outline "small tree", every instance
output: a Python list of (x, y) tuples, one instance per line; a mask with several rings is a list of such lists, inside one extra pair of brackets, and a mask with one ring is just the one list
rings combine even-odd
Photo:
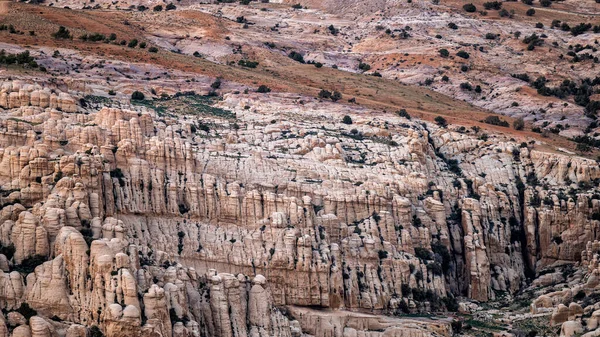
[(442, 127), (446, 127), (447, 126), (447, 122), (446, 119), (441, 116), (437, 116), (434, 120), (438, 126)]
[(165, 9), (167, 10), (165, 11), (174, 10), (177, 8), (173, 3), (169, 3), (166, 7)]
[(158, 52), (158, 48), (154, 47), (151, 47), (147, 50), (151, 53), (156, 53)]
[(535, 13), (535, 9), (531, 8), (527, 10), (526, 13), (527, 16), (533, 16)]
[(162, 11), (163, 9), (164, 8), (160, 5), (156, 5), (153, 9), (153, 11), (158, 12)]
[(134, 91), (131, 96), (131, 99), (134, 100), (143, 100), (145, 99), (145, 95), (142, 92), (138, 91)]
[(550, 7), (552, 3), (551, 0), (540, 0), (540, 4), (544, 7)]
[(342, 120), (342, 123), (349, 125), (353, 124), (353, 122), (350, 116), (346, 115), (345, 115)]
[(440, 49), (439, 52), (440, 56), (444, 57), (448, 57), (449, 55), (449, 51), (446, 49)]

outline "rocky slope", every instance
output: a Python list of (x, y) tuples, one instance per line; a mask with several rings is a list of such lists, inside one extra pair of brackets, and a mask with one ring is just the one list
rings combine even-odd
[[(597, 162), (581, 158), (538, 151), (535, 144), (519, 144), (506, 138), (457, 127), (444, 128), (387, 114), (328, 103), (286, 94), (226, 93), (214, 108), (206, 104), (207, 98), (191, 94), (163, 99), (170, 104), (189, 98), (198, 104), (194, 115), (159, 114), (145, 107), (87, 109), (72, 95), (22, 81), (4, 82), (1, 97), (7, 97), (2, 126), (2, 248), (3, 302), (7, 310), (21, 310), (25, 303), (40, 314), (15, 325), (9, 312), (6, 325), (16, 333), (85, 332), (84, 326), (98, 325), (108, 336), (153, 331), (162, 335), (188, 334), (225, 336), (313, 334), (326, 337), (330, 328), (357, 329), (347, 322), (371, 318), (333, 315), (331, 327), (314, 330), (314, 313), (281, 309), (287, 305), (391, 313), (455, 310), (457, 296), (485, 302), (518, 291), (540, 271), (553, 264), (578, 261), (588, 241), (597, 239), (600, 199), (596, 187), (600, 172)], [(404, 325), (412, 327), (415, 336), (433, 333), (429, 323), (426, 329), (402, 320), (383, 324), (386, 335)], [(441, 325), (437, 333), (448, 334), (448, 322)], [(344, 116), (352, 118), (352, 124), (341, 123)], [(370, 324), (360, 323), (362, 329), (371, 330)]]

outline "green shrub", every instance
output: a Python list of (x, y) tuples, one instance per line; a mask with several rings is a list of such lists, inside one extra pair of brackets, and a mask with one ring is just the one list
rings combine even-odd
[(404, 109), (400, 109), (397, 113), (398, 116), (403, 117), (409, 120), (411, 119), (411, 117), (409, 113)]
[(258, 93), (267, 93), (271, 91), (271, 90), (268, 86), (264, 85), (260, 85), (258, 89), (257, 90)]
[(28, 274), (34, 271), (36, 267), (40, 265), (45, 262), (46, 262), (46, 257), (41, 255), (34, 255), (23, 260), (21, 264), (13, 266), (13, 270), (17, 271), (21, 273)]
[(1, 254), (5, 255), (8, 260), (12, 259), (16, 250), (13, 243), (12, 245), (12, 243), (7, 246), (3, 246), (0, 242), (0, 254)]
[(371, 66), (368, 64), (361, 62), (360, 61), (358, 68), (363, 71), (367, 71), (371, 69)]
[(24, 302), (23, 302), (18, 309), (14, 310), (24, 316), (27, 321), (28, 323), (30, 319), (30, 318), (37, 315), (37, 311), (30, 307), (28, 303)]
[(143, 100), (145, 99), (145, 95), (142, 92), (138, 91), (134, 91), (131, 96), (131, 99), (134, 100)]
[(91, 327), (90, 326), (89, 332), (89, 336), (92, 337), (104, 337), (104, 335), (102, 331), (95, 325)]
[(502, 2), (497, 1), (494, 1), (490, 2), (485, 2), (483, 5), (486, 10), (500, 10), (502, 7)]
[(293, 60), (301, 63), (305, 63), (305, 61), (302, 54), (299, 53), (295, 51), (293, 51), (288, 54), (289, 59), (290, 58), (293, 59)]
[(458, 51), (456, 55), (459, 57), (466, 59), (469, 59), (470, 55), (465, 51), (462, 50)]
[(467, 12), (472, 13), (477, 11), (476, 6), (471, 3), (467, 4), (466, 3), (463, 7), (463, 9)]
[(415, 247), (415, 256), (424, 261), (431, 260), (433, 259), (432, 254), (428, 249), (421, 247)]
[(441, 116), (437, 116), (434, 120), (438, 126), (442, 127), (446, 127), (447, 126), (447, 122), (446, 119)]

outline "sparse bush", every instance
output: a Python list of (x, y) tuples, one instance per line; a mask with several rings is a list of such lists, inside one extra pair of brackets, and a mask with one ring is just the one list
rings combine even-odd
[(71, 39), (72, 37), (72, 36), (69, 30), (63, 26), (60, 26), (58, 31), (52, 34), (52, 36), (56, 39)]
[(166, 11), (175, 10), (177, 8), (173, 3), (169, 3), (166, 7), (165, 9)]
[(525, 125), (524, 120), (522, 118), (518, 118), (513, 121), (513, 128), (516, 130), (523, 130)]
[(345, 115), (342, 120), (342, 123), (349, 125), (353, 123), (352, 118), (350, 116), (346, 115)]
[(148, 52), (152, 53), (156, 53), (158, 52), (158, 48), (154, 47), (150, 47), (148, 50)]
[(153, 11), (158, 12), (162, 11), (163, 9), (164, 8), (160, 5), (156, 5), (153, 9)]
[(449, 51), (446, 49), (440, 49), (439, 52), (440, 56), (444, 57), (448, 57), (449, 55)]
[(533, 16), (535, 13), (535, 9), (531, 8), (527, 10), (526, 13), (527, 16)]

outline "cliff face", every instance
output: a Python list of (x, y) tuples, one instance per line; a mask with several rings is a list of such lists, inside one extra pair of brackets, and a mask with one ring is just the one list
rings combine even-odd
[[(596, 162), (578, 157), (536, 150), (537, 146), (461, 128), (443, 128), (362, 109), (308, 102), (299, 110), (296, 98), (283, 95), (227, 94), (216, 109), (227, 114), (203, 114), (192, 116), (158, 115), (142, 108), (85, 110), (70, 95), (17, 81), (3, 83), (0, 104), (6, 110), (0, 122), (0, 176), (2, 209), (0, 223), (0, 305), (9, 312), (0, 323), (0, 333), (15, 336), (86, 335), (86, 327), (98, 326), (110, 336), (294, 336), (305, 334), (328, 336), (370, 332), (369, 336), (421, 336), (450, 333), (448, 325), (353, 314), (343, 310), (365, 310), (391, 314), (410, 311), (451, 309), (460, 295), (483, 302), (520, 289), (539, 271), (557, 261), (578, 262), (587, 242), (599, 239), (600, 196), (596, 192), (600, 171)], [(343, 309), (323, 316), (307, 308)], [(341, 123), (343, 115), (351, 116), (352, 124)], [(328, 317), (329, 323), (315, 322), (315, 317)], [(24, 305), (38, 312), (31, 318)]]

